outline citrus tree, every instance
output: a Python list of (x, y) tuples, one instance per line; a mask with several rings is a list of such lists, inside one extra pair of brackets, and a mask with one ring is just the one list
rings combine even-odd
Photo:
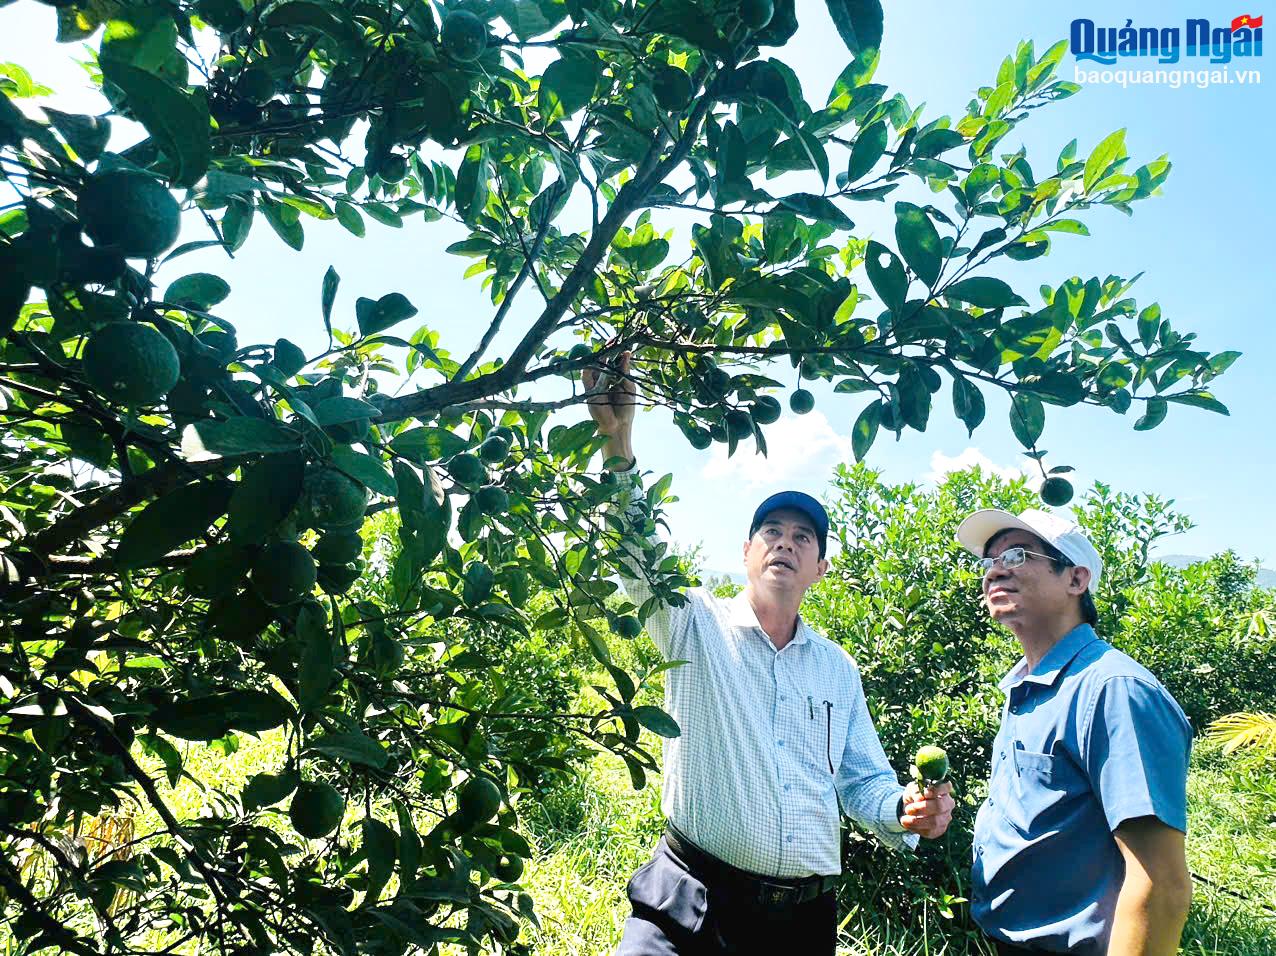
[[(1066, 47), (1022, 44), (957, 118), (929, 117), (873, 80), (883, 23), (877, 0), (826, 0), (852, 58), (823, 103), (809, 103), (780, 52), (798, 28), (795, 0), (274, 0), (54, 0), (47, 21), (62, 42), (86, 41), (103, 112), (79, 116), (22, 102), (44, 90), (16, 63), (0, 70), (0, 172), (12, 198), (0, 214), (0, 541), (4, 588), (0, 650), (0, 883), (8, 932), (18, 947), (90, 954), (187, 948), (242, 953), (511, 947), (533, 904), (516, 886), (527, 846), (517, 829), (518, 795), (541, 776), (563, 769), (561, 739), (580, 738), (623, 757), (638, 787), (654, 763), (644, 731), (679, 733), (662, 710), (632, 703), (649, 673), (616, 666), (608, 643), (637, 635), (651, 607), (624, 604), (611, 577), (624, 563), (675, 604), (686, 581), (676, 556), (643, 541), (659, 520), (669, 481), (655, 482), (637, 523), (614, 513), (615, 484), (589, 467), (602, 443), (585, 416), (550, 417), (584, 400), (579, 374), (628, 352), (645, 400), (663, 408), (693, 445), (757, 443), (780, 415), (780, 372), (863, 395), (852, 438), (861, 458), (880, 431), (924, 430), (940, 395), (972, 431), (984, 419), (986, 390), (1012, 394), (1011, 429), (1035, 456), (1047, 406), (1095, 404), (1154, 428), (1174, 403), (1224, 411), (1206, 387), (1236, 356), (1203, 352), (1117, 277), (1061, 280), (1031, 306), (999, 273), (1044, 255), (1096, 205), (1125, 210), (1155, 192), (1170, 170), (1164, 157), (1135, 167), (1118, 130), (1085, 156), (1070, 142), (1046, 167), (998, 147), (1036, 109), (1077, 91), (1054, 73)], [(479, 346), (455, 356), (431, 326), (415, 327), (411, 286), (340, 306), (339, 270), (330, 268), (319, 295), (329, 346), (311, 355), (289, 341), (239, 342), (221, 276), (182, 270), (182, 255), (213, 246), (236, 252), (254, 227), (299, 250), (313, 228), (417, 229), (446, 218), (468, 231), (449, 251), (470, 258), (490, 306)], [(506, 679), (501, 653), (548, 629), (571, 629), (605, 674), (598, 712), (569, 713)], [(162, 785), (182, 780), (192, 748), (227, 746), (240, 734), (279, 734), (278, 765), (210, 798), (206, 814), (186, 819), (168, 805)], [(160, 829), (104, 854), (74, 840), (89, 820), (137, 802), (158, 816)], [(923, 202), (895, 201), (894, 245), (855, 236), (854, 210), (905, 187)], [(363, 524), (388, 510), (394, 546), (370, 553)], [(37, 877), (15, 863), (33, 851), (55, 861)], [(800, 387), (787, 396), (795, 413), (810, 411), (813, 393)], [(1048, 500), (1072, 493), (1057, 473)]]

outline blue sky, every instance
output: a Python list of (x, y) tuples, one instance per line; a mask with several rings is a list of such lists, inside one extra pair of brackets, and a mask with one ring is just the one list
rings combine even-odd
[[(1272, 259), (1275, 204), (1266, 165), (1276, 143), (1271, 124), (1276, 69), (1266, 76), (1265, 57), (1231, 66), (1263, 70), (1262, 84), (1209, 87), (1084, 85), (1078, 95), (1039, 111), (1001, 144), (1000, 152), (1025, 144), (1034, 167), (1052, 167), (1059, 149), (1075, 136), (1084, 154), (1113, 129), (1125, 127), (1130, 154), (1140, 163), (1168, 152), (1175, 166), (1161, 196), (1138, 204), (1133, 219), (1103, 208), (1086, 214), (1092, 237), (1060, 236), (1049, 256), (1002, 273), (1033, 303), (1038, 285), (1077, 276), (1146, 273), (1132, 292), (1143, 305), (1156, 300), (1179, 331), (1196, 331), (1204, 349), (1245, 352), (1214, 390), (1233, 412), (1229, 418), (1175, 406), (1166, 422), (1150, 434), (1132, 432), (1133, 419), (1090, 407), (1050, 411), (1042, 442), (1054, 464), (1073, 464), (1080, 487), (1100, 479), (1120, 490), (1171, 496), (1198, 526), (1162, 550), (1206, 555), (1228, 547), (1276, 568), (1276, 510), (1269, 504), (1276, 461), (1276, 431), (1269, 421), (1271, 369), (1276, 369), (1276, 334), (1264, 280)], [(476, 282), (460, 279), (469, 262), (442, 253), (463, 231), (447, 222), (394, 230), (370, 224), (368, 238), (356, 241), (335, 223), (307, 222), (306, 247), (298, 254), (283, 246), (260, 218), (234, 262), (215, 252), (187, 255), (162, 271), (161, 284), (193, 270), (218, 271), (235, 289), (221, 311), (238, 324), (241, 344), (287, 336), (313, 353), (325, 343), (318, 307), (320, 279), (330, 263), (343, 275), (337, 322), (352, 327), (354, 296), (404, 292), (454, 353), (465, 354), (481, 334), (492, 308)], [(975, 88), (991, 83), (1001, 59), (1023, 38), (1033, 38), (1039, 53), (1066, 35), (1073, 17), (1090, 17), (1100, 26), (1172, 26), (1203, 15), (1218, 23), (1261, 10), (1201, 2), (1128, 4), (1117, 21), (1105, 4), (1027, 5), (986, 2), (943, 4), (898, 0), (889, 4), (881, 64), (875, 78), (934, 115), (959, 116)], [(707, 568), (736, 571), (748, 516), (761, 497), (788, 486), (823, 495), (834, 465), (849, 454), (848, 434), (862, 402), (817, 391), (817, 411), (803, 418), (787, 415), (770, 429), (771, 457), (762, 461), (744, 448), (728, 462), (720, 446), (700, 453), (688, 447), (662, 415), (640, 415), (636, 445), (643, 468), (674, 473), (681, 501), (671, 512), (672, 535), (683, 544), (702, 543)], [(982, 460), (1009, 470), (1026, 464), (1006, 425), (1004, 403), (991, 397), (988, 420), (972, 439), (940, 404), (927, 433), (880, 437), (869, 458), (892, 481), (925, 481), (955, 462)], [(54, 10), (24, 2), (0, 10), (1, 60), (17, 59), (60, 93), (59, 107), (98, 111), (100, 100), (83, 93), (83, 73), (69, 60), (76, 48), (53, 45)], [(848, 58), (819, 0), (798, 0), (801, 30), (779, 55), (797, 70), (809, 101), (818, 106)], [(852, 211), (858, 234), (892, 236), (893, 214), (890, 204), (857, 204)], [(506, 321), (515, 328), (531, 314), (531, 298)], [(1060, 76), (1073, 80), (1075, 60), (1067, 55)], [(195, 220), (182, 239), (200, 238)]]

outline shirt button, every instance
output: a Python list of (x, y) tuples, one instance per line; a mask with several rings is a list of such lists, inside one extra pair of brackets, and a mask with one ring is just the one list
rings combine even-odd
[(793, 835), (788, 835), (786, 839), (788, 843), (792, 843), (794, 838)]
[(784, 786), (784, 791), (787, 792), (791, 791), (791, 784), (786, 783)]
[(784, 740), (778, 740), (777, 743), (779, 747), (783, 747), (784, 745)]
[(1000, 752), (999, 759), (1003, 760), (1005, 759), (1005, 755), (1004, 751)]
[(783, 701), (788, 700), (787, 695), (781, 694), (779, 698)]

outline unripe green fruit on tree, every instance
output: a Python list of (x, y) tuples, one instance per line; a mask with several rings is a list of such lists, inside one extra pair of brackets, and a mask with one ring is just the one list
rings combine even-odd
[(322, 565), (338, 565), (350, 563), (359, 558), (362, 552), (363, 542), (358, 533), (344, 530), (332, 530), (322, 535), (312, 550), (313, 558)]
[(382, 181), (388, 183), (398, 183), (406, 177), (408, 170), (408, 162), (405, 156), (397, 154), (392, 154), (383, 161), (376, 173)]
[(1039, 492), (1041, 500), (1046, 504), (1053, 507), (1065, 506), (1073, 498), (1074, 490), (1070, 482), (1060, 477), (1054, 476), (1046, 479)]
[(508, 514), (509, 509), (509, 497), (503, 489), (495, 485), (488, 485), (479, 489), (475, 495), (476, 504), (482, 513), (489, 516), (496, 516)]
[(773, 423), (779, 419), (782, 409), (778, 400), (771, 396), (760, 396), (753, 404), (750, 409), (750, 414), (754, 422), (764, 425)]
[(296, 832), (302, 836), (311, 839), (318, 839), (328, 835), (339, 825), (344, 815), (345, 801), (339, 792), (326, 783), (304, 782), (297, 787), (289, 806), (289, 817)]
[(809, 390), (798, 388), (791, 394), (789, 402), (791, 410), (797, 414), (806, 414), (813, 410), (815, 402), (813, 394)]
[(725, 415), (725, 424), (729, 436), (738, 439), (745, 438), (753, 433), (753, 422), (748, 412), (734, 408)]
[(694, 94), (694, 85), (690, 76), (685, 70), (666, 64), (657, 67), (653, 73), (652, 84), (653, 95), (662, 109), (673, 112), (682, 110), (689, 104)]
[(180, 378), (180, 361), (175, 349), (164, 335), (151, 326), (129, 322), (117, 322), (108, 324), (90, 334), (83, 351), (82, 366), (85, 377), (93, 388), (111, 401), (129, 405), (142, 406), (155, 404), (172, 390)]
[(453, 827), (462, 833), (491, 820), (499, 810), (501, 802), (501, 793), (496, 784), (486, 777), (471, 777), (460, 789), (457, 799), (457, 809), (452, 819)]
[(524, 868), (523, 860), (519, 856), (512, 854), (502, 854), (494, 869), (494, 875), (504, 883), (515, 883), (521, 878)]
[(465, 10), (459, 10), (448, 13), (443, 19), (441, 35), (442, 45), (449, 56), (460, 62), (472, 62), (480, 57), (486, 48), (487, 40), (487, 29), (482, 20), (472, 12)]
[(268, 102), (276, 94), (276, 83), (268, 70), (260, 66), (250, 66), (241, 73), (236, 82), (236, 91), (245, 99), (259, 106)]
[(501, 436), (491, 433), (479, 446), (479, 454), (481, 459), (488, 464), (495, 465), (503, 463), (508, 455), (510, 446), (508, 441)]
[(766, 27), (771, 21), (774, 15), (774, 0), (741, 0), (738, 12), (742, 22), (752, 30), (760, 30)]
[(487, 475), (486, 469), (479, 457), (469, 453), (460, 453), (451, 458), (446, 466), (449, 473), (459, 484), (467, 486), (477, 485), (486, 479)]
[(315, 563), (309, 552), (300, 544), (290, 541), (279, 541), (266, 545), (254, 563), (251, 574), (253, 586), (263, 601), (273, 606), (282, 606), (294, 603), (309, 593), (315, 584), (317, 575)]
[(307, 469), (303, 485), (303, 495), (315, 527), (323, 529), (362, 525), (369, 496), (365, 488), (339, 471), (317, 464)]
[(177, 241), (180, 227), (180, 207), (167, 188), (152, 176), (139, 172), (115, 170), (91, 176), (79, 195), (77, 209), (82, 228), (97, 246), (111, 247), (127, 258), (155, 258), (168, 249)]
[(624, 615), (615, 619), (612, 625), (613, 630), (622, 638), (631, 639), (638, 637), (642, 630), (642, 625), (638, 618), (634, 615)]

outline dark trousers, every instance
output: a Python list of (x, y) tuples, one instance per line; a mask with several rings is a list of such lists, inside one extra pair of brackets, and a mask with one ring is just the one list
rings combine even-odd
[(998, 956), (1059, 956), (1059, 954), (1047, 950), (1009, 943), (990, 936), (985, 937), (995, 949)]
[(778, 908), (764, 906), (740, 883), (691, 867), (687, 861), (677, 856), (662, 836), (651, 861), (639, 869), (629, 883), (628, 893), (633, 909), (615, 956), (742, 956), (788, 954), (807, 956), (834, 956), (836, 943), (836, 894), (830, 890), (806, 902)]

